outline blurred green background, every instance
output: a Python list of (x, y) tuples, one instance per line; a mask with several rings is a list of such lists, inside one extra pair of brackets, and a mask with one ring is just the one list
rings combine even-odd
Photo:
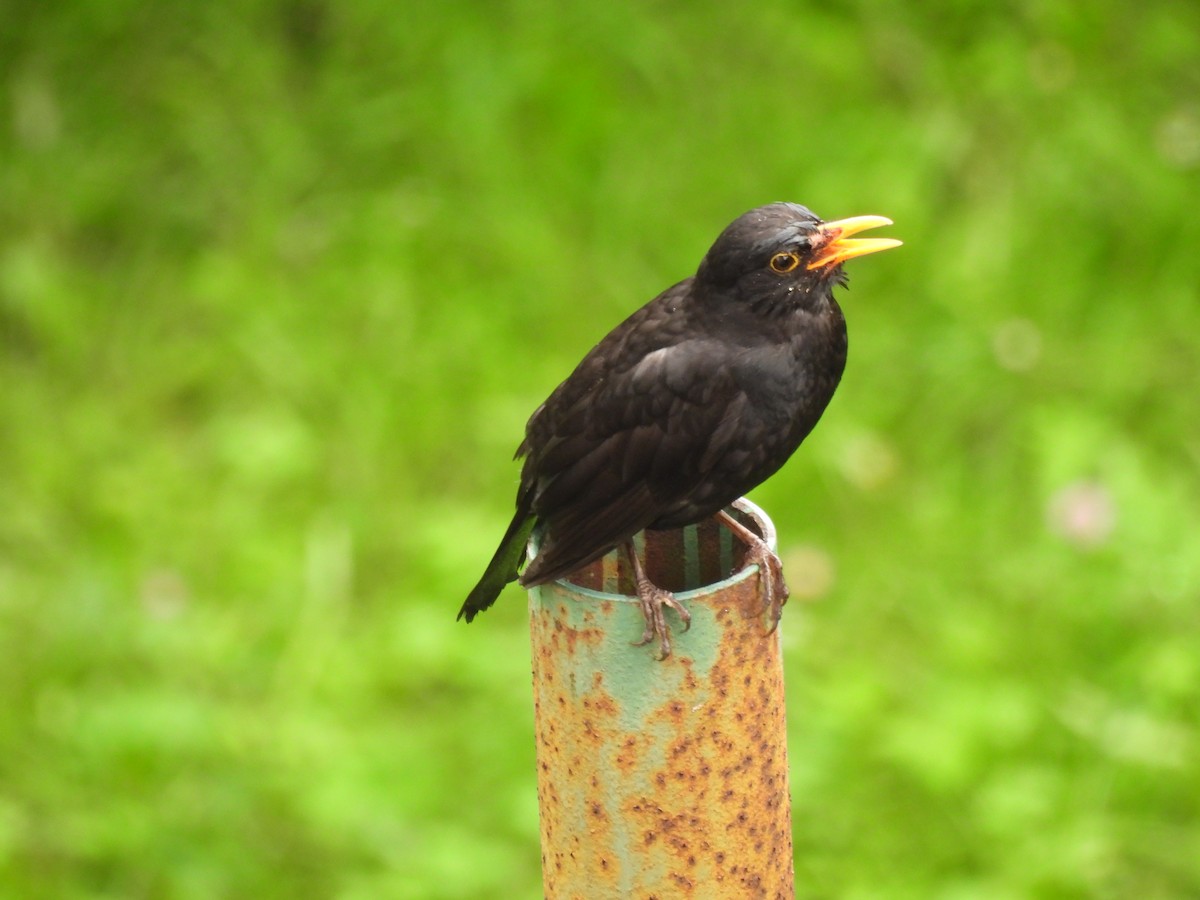
[(469, 629), (453, 617), (507, 522), (518, 471), (510, 460), (527, 416), (598, 338), (642, 302), (692, 271), (718, 231), (747, 208), (783, 198), (825, 215), (888, 214), (904, 249), (851, 264), (849, 370), (826, 418), (788, 467), (752, 495), (776, 520), (795, 599), (785, 613), (798, 896), (816, 898), (1200, 897), (1200, 6), (1194, 3), (707, 4), (270, 2), (159, 3), (0, 4), (0, 894), (7, 897), (515, 898), (541, 896), (527, 637), (519, 589)]

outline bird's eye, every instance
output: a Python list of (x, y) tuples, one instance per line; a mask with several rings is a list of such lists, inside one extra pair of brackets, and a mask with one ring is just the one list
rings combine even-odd
[(794, 253), (788, 252), (774, 254), (769, 263), (771, 270), (778, 274), (783, 274), (793, 271), (799, 264), (799, 257)]

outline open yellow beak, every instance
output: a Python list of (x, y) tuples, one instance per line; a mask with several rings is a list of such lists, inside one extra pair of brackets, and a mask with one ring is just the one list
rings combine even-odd
[(893, 224), (892, 220), (882, 216), (866, 215), (823, 223), (816, 230), (824, 241), (817, 248), (815, 258), (806, 266), (809, 270), (835, 266), (851, 258), (901, 246), (902, 242), (898, 240), (873, 238), (852, 240), (851, 236), (866, 230)]

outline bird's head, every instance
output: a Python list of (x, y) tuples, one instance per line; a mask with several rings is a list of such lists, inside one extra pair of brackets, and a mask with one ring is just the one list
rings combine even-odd
[(804, 305), (806, 297), (826, 295), (833, 284), (846, 282), (842, 264), (849, 259), (898, 246), (902, 243), (893, 239), (857, 239), (852, 236), (868, 229), (893, 224), (883, 216), (863, 216), (824, 222), (807, 208), (797, 204), (780, 202), (760, 207), (743, 214), (724, 230), (707, 253), (696, 275), (696, 284), (726, 297), (732, 294), (750, 301), (754, 305), (765, 304), (773, 306), (791, 299)]

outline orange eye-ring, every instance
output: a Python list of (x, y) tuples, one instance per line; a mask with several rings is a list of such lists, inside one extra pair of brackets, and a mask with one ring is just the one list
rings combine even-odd
[(791, 272), (798, 266), (800, 261), (798, 256), (794, 253), (788, 252), (782, 252), (774, 255), (771, 259), (769, 264), (772, 271), (778, 274), (785, 274)]

